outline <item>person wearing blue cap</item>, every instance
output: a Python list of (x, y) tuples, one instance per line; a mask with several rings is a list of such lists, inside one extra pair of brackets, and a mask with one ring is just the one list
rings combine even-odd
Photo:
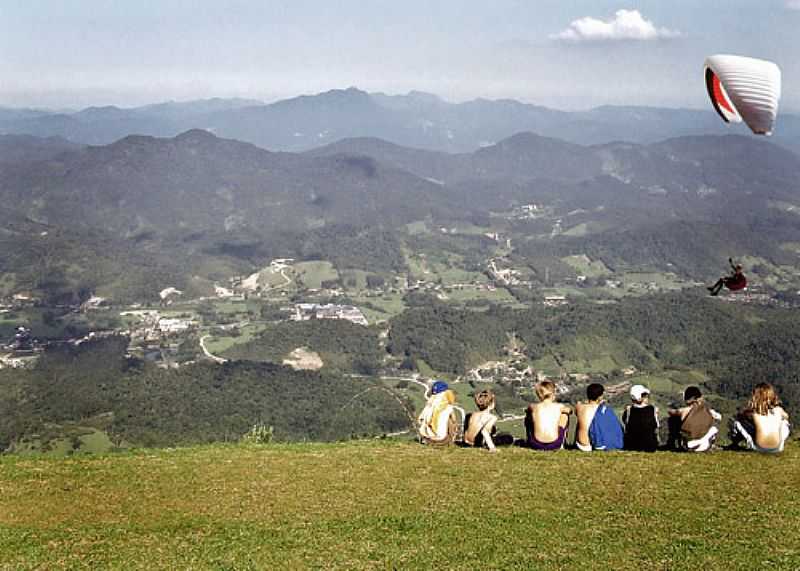
[(436, 445), (448, 445), (454, 442), (459, 424), (456, 419), (454, 406), (456, 398), (454, 392), (450, 390), (446, 382), (438, 380), (432, 384), (429, 397), (423, 410), (418, 418), (420, 439), (422, 443)]

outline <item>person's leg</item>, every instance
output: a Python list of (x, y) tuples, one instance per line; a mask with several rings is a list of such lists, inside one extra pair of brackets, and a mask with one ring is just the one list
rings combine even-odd
[(720, 278), (716, 283), (711, 286), (706, 287), (711, 293), (712, 295), (716, 295), (722, 287), (724, 282), (722, 278)]
[(451, 444), (455, 442), (459, 427), (458, 419), (457, 419), (455, 410), (453, 411), (448, 419), (447, 433), (446, 440), (445, 438), (447, 444)]
[(718, 432), (719, 432), (717, 426), (712, 426), (704, 436), (698, 439), (688, 441), (686, 445), (689, 450), (695, 452), (704, 452), (711, 449), (716, 439)]
[(533, 420), (531, 412), (527, 410), (525, 416), (524, 424), (526, 432), (526, 442), (531, 443), (534, 439), (533, 437), (534, 433)]
[(680, 448), (681, 436), (680, 438), (681, 418), (678, 416), (669, 416), (667, 421), (668, 431), (667, 449), (672, 450), (677, 450)]
[(738, 414), (730, 420), (729, 431), (729, 436), (732, 448), (738, 448), (742, 441), (746, 442), (747, 446), (751, 447), (755, 433), (755, 427), (751, 417), (742, 414)]

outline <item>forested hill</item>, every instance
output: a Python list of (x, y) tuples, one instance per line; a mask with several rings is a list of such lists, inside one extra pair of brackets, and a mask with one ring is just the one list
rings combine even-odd
[(454, 309), (444, 304), (413, 308), (392, 321), (389, 349), (397, 357), (423, 360), (436, 370), (460, 373), (485, 361), (499, 358), (510, 334), (516, 334), (524, 344), (527, 357), (533, 361), (553, 357), (559, 362), (587, 359), (596, 354), (612, 359), (620, 369), (632, 365), (642, 370), (695, 369), (709, 374), (709, 385), (729, 398), (740, 399), (747, 396), (756, 382), (776, 383), (789, 405), (800, 404), (800, 331), (794, 310), (746, 308), (687, 293), (631, 299), (619, 304), (576, 303), (556, 310), (539, 306), (519, 311), (497, 308), (481, 313)]
[[(59, 141), (27, 142), (37, 160), (22, 159), (10, 152), (0, 158), (0, 199), (3, 203), (0, 264), (14, 278), (17, 289), (38, 291), (52, 300), (75, 299), (103, 284), (116, 298), (134, 301), (171, 286), (199, 293), (222, 274), (234, 275), (262, 267), (274, 258), (326, 259), (341, 269), (400, 272), (407, 271), (408, 225), (424, 222), (427, 228), (481, 227), (486, 235), (499, 231), (514, 241), (516, 259), (534, 268), (539, 253), (555, 258), (583, 254), (600, 259), (609, 267), (673, 267), (688, 276), (699, 277), (703, 269), (735, 252), (780, 264), (792, 257), (792, 244), (800, 242), (800, 199), (796, 183), (800, 176), (800, 157), (769, 143), (739, 136), (679, 138), (649, 145), (615, 144), (587, 147), (524, 132), (472, 153), (456, 155), (409, 149), (374, 140), (348, 140), (309, 154), (274, 153), (195, 129), (171, 139), (131, 136), (104, 147), (77, 148)], [(538, 208), (535, 215), (520, 218), (518, 210), (525, 205)]]
[[(793, 310), (742, 307), (686, 293), (635, 299), (613, 305), (577, 304), (562, 308), (513, 309), (494, 306), (483, 312), (436, 303), (418, 304), (389, 322), (388, 355), (380, 351), (377, 331), (328, 321), (317, 331), (313, 322), (276, 324), (254, 339), (227, 354), (244, 360), (221, 365), (197, 364), (169, 370), (125, 356), (128, 340), (122, 337), (51, 349), (29, 370), (0, 369), (0, 446), (19, 445), (26, 440), (56, 438), (60, 426), (87, 426), (106, 432), (116, 444), (166, 446), (237, 439), (258, 422), (273, 426), (277, 440), (329, 440), (409, 430), (416, 405), (407, 391), (396, 391), (378, 381), (376, 372), (382, 367), (429, 367), (451, 378), (485, 362), (503, 358), (510, 339), (514, 338), (535, 369), (552, 363), (603, 362), (591, 375), (600, 382), (618, 382), (623, 368), (633, 367), (645, 375), (680, 375), (684, 384), (702, 382), (704, 389), (729, 402), (742, 402), (757, 381), (774, 382), (790, 410), (800, 403), (800, 328)], [(296, 346), (319, 352), (327, 365), (319, 372), (295, 371), (280, 364)], [(529, 386), (515, 382), (495, 384), (510, 412), (521, 409), (533, 397)], [(671, 400), (677, 395), (657, 390)]]

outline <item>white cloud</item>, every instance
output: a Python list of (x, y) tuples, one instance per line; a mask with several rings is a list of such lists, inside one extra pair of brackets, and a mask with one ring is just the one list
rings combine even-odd
[[(673, 38), (681, 36), (680, 32), (663, 28), (657, 28), (652, 21), (645, 19), (638, 10), (631, 10), (619, 9), (613, 18), (605, 21), (590, 17), (586, 17), (575, 20), (562, 32), (550, 36), (551, 39), (577, 42), (586, 41), (640, 40), (653, 40)], [(800, 0), (786, 0), (792, 3), (800, 4)]]
[(790, 10), (796, 10), (800, 11), (800, 0), (785, 0), (785, 7)]

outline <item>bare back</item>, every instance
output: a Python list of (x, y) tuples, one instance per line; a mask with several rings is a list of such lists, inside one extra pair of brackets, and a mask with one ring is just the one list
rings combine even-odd
[(474, 445), (478, 435), (482, 430), (486, 430), (489, 435), (497, 422), (497, 417), (490, 411), (486, 410), (473, 413), (470, 415), (470, 419), (464, 436), (464, 441), (470, 445)]
[(759, 447), (767, 449), (777, 448), (781, 444), (782, 438), (782, 433), (781, 431), (783, 423), (788, 417), (787, 413), (780, 407), (775, 407), (766, 415), (753, 413), (753, 422), (755, 426), (755, 442)]
[(577, 442), (584, 446), (590, 446), (591, 444), (589, 436), (589, 428), (599, 406), (599, 403), (586, 402), (588, 403), (576, 403), (577, 428), (576, 437)]
[(571, 409), (566, 406), (551, 400), (546, 400), (542, 402), (530, 405), (529, 409), (533, 420), (534, 434), (535, 439), (541, 442), (555, 442), (559, 437), (559, 427), (565, 427), (568, 420), (568, 415)]

